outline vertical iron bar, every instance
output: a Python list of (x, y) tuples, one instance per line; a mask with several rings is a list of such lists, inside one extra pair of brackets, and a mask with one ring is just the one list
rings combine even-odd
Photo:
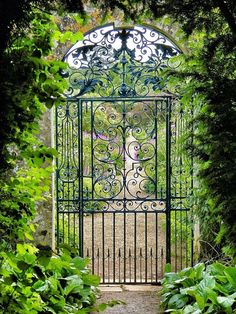
[(107, 259), (108, 263), (107, 276), (107, 281), (109, 284), (110, 280), (110, 251), (108, 247), (108, 252)]
[(166, 102), (167, 106), (166, 111), (166, 263), (171, 263), (171, 160), (170, 155), (171, 157), (171, 98), (167, 96)]
[(113, 214), (113, 283), (117, 282), (116, 281), (116, 231), (115, 216), (115, 211)]
[(142, 252), (142, 248), (140, 248), (139, 256), (140, 258), (140, 283), (142, 283), (142, 256), (143, 258)]
[(124, 194), (123, 202), (124, 206), (123, 210), (124, 212), (124, 223), (123, 221), (124, 227), (124, 231), (123, 235), (124, 243), (124, 255), (123, 268), (124, 275), (123, 278), (125, 283), (126, 279), (126, 133), (125, 135), (126, 129), (126, 106), (125, 101), (123, 101), (122, 106), (122, 111), (123, 127), (122, 138), (123, 144), (122, 142), (123, 148), (123, 166), (124, 176), (123, 178)]
[(161, 254), (161, 276), (165, 275), (164, 274), (164, 254), (163, 249), (162, 247), (160, 252)]
[(188, 212), (186, 209), (185, 214), (185, 231), (186, 229), (185, 234), (186, 241), (185, 256), (185, 267), (188, 267), (188, 243), (189, 239), (188, 224)]
[(126, 281), (126, 210), (124, 213), (124, 264), (123, 262), (124, 268), (123, 267), (124, 274), (124, 284)]
[(129, 258), (129, 282), (132, 282), (132, 273), (131, 269), (132, 257), (131, 250), (129, 247), (129, 256), (128, 254)]
[(79, 253), (82, 258), (84, 253), (83, 251), (84, 247), (83, 246), (83, 240), (84, 242), (83, 235), (83, 171), (83, 166), (82, 168), (83, 162), (83, 152), (82, 148), (83, 142), (82, 136), (83, 134), (82, 115), (82, 104), (83, 106), (82, 100), (78, 99), (78, 122), (79, 128), (78, 126), (79, 138), (79, 201), (79, 249)]
[[(66, 135), (65, 133), (66, 139), (66, 161), (67, 181), (67, 185), (66, 183), (67, 189), (66, 193), (67, 199), (67, 210), (69, 210), (70, 206), (69, 207), (70, 201), (69, 202), (70, 197), (70, 180), (69, 176), (70, 158), (70, 145), (69, 147), (70, 142), (69, 125), (69, 114), (70, 116), (69, 107), (69, 102), (67, 102), (66, 107)], [(67, 217), (67, 222), (66, 220), (67, 225), (66, 232), (67, 230), (67, 234), (66, 243), (70, 244), (69, 243), (69, 226), (70, 228), (69, 221), (69, 214), (70, 216), (69, 212), (66, 217)]]
[(183, 226), (184, 228), (183, 219), (183, 211), (182, 213), (183, 207), (183, 202), (182, 198), (183, 194), (182, 181), (183, 178), (182, 173), (183, 172), (182, 161), (183, 156), (182, 155), (182, 141), (181, 137), (183, 133), (183, 124), (182, 109), (180, 106), (180, 126), (178, 140), (180, 140), (179, 154), (180, 154), (179, 159), (179, 185), (180, 207), (180, 249), (180, 269), (184, 268), (183, 267)]
[(94, 275), (94, 265), (95, 267), (94, 262), (95, 264), (94, 257), (95, 244), (94, 237), (94, 226), (95, 228), (94, 219), (94, 212), (90, 213), (92, 214), (92, 272)]
[(97, 250), (97, 275), (100, 276), (100, 256), (99, 247)]
[(158, 110), (157, 100), (155, 100), (155, 186), (155, 194), (156, 200), (158, 196), (158, 192), (157, 189), (159, 185), (157, 181), (158, 179), (158, 124), (157, 120)]
[(105, 282), (105, 228), (104, 215), (105, 215), (103, 211), (102, 213), (102, 274), (103, 282)]
[(118, 266), (119, 272), (118, 270), (119, 278), (119, 283), (121, 283), (121, 250), (119, 247), (118, 256)]
[(137, 214), (138, 213), (134, 212), (134, 283), (136, 283), (137, 277), (136, 279), (137, 275), (137, 271), (136, 273), (137, 265), (137, 239), (136, 235), (137, 231)]
[(175, 208), (174, 215), (174, 239), (175, 243), (174, 241), (175, 255), (175, 271), (177, 271), (177, 261), (178, 255), (177, 257), (178, 253), (177, 255), (178, 251), (177, 246), (177, 211)]
[(150, 281), (152, 284), (153, 280), (153, 251), (151, 246), (150, 251)]
[(156, 250), (155, 254), (156, 258), (155, 256), (155, 263), (156, 279), (156, 283), (158, 280), (158, 274), (159, 270), (158, 263), (158, 255), (159, 257), (158, 250), (158, 226), (159, 228), (158, 223), (158, 214), (156, 211), (155, 215), (156, 219), (155, 218), (156, 232), (156, 243), (155, 243), (156, 245), (155, 252)]
[(147, 283), (147, 279), (148, 267), (148, 255), (147, 257), (148, 253), (147, 240), (148, 233), (147, 220), (147, 212), (145, 212), (145, 283)]
[[(194, 235), (193, 224), (194, 226), (193, 217), (193, 211), (191, 207), (190, 211), (191, 219), (191, 266), (193, 266), (193, 261), (194, 245), (193, 240), (194, 242)], [(191, 174), (190, 172), (191, 177), (191, 181), (190, 190), (191, 188), (190, 197), (194, 198), (193, 197), (193, 193), (194, 181), (193, 177), (194, 165), (193, 154), (191, 154)], [(193, 148), (193, 123), (191, 120), (191, 148)], [(195, 118), (194, 117), (193, 104), (191, 107), (191, 119)], [(192, 203), (192, 199), (190, 203), (191, 205)]]
[(94, 130), (94, 120), (93, 105), (93, 101), (91, 100), (91, 131), (91, 173), (92, 185), (91, 190), (92, 188), (91, 195), (92, 200), (94, 200), (94, 139), (93, 137), (95, 133)]
[[(58, 170), (59, 165), (58, 158), (60, 156), (57, 156), (56, 161), (56, 198), (56, 209), (57, 207), (56, 216), (56, 225), (57, 223), (56, 230), (56, 242), (57, 240), (56, 246), (57, 250), (59, 250), (60, 240), (60, 229), (59, 222), (60, 218), (59, 213), (59, 192), (58, 194), (59, 186), (59, 168)], [(58, 150), (58, 109), (57, 106), (55, 112), (56, 118), (55, 116), (56, 132), (56, 140), (55, 138), (56, 146), (56, 150)]]
[(63, 230), (62, 233), (62, 243), (66, 242), (65, 241), (65, 220), (64, 222), (65, 216), (64, 218), (65, 214), (63, 212), (62, 217), (62, 227), (63, 225), (62, 230)]

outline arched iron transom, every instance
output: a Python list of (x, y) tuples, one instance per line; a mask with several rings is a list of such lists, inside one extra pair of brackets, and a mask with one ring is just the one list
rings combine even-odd
[(66, 53), (64, 60), (69, 66), (62, 74), (69, 82), (69, 89), (65, 92), (66, 104), (56, 108), (56, 145), (58, 153), (56, 177), (57, 195), (57, 236), (58, 244), (65, 243), (78, 246), (81, 256), (88, 256), (91, 260), (91, 271), (101, 276), (103, 283), (156, 283), (162, 276), (165, 263), (170, 261), (176, 270), (192, 264), (192, 235), (189, 199), (192, 189), (192, 161), (185, 156), (182, 149), (183, 144), (182, 137), (187, 127), (187, 120), (191, 113), (186, 111), (174, 96), (168, 92), (162, 74), (163, 69), (177, 66), (175, 56), (181, 53), (180, 49), (160, 31), (144, 26), (136, 26), (132, 28), (116, 28), (110, 24), (89, 32)]
[(77, 43), (68, 51), (63, 60), (69, 64), (69, 70), (63, 74), (69, 76), (70, 88), (68, 95), (80, 96), (92, 91), (97, 93), (100, 97), (115, 96), (145, 96), (151, 93), (164, 88), (164, 82), (162, 81), (160, 73), (163, 68), (171, 66), (170, 58), (179, 54), (180, 50), (165, 36), (161, 33), (153, 29), (142, 26), (136, 26), (133, 28), (114, 28), (114, 25), (108, 25), (90, 32), (84, 36), (84, 40)]

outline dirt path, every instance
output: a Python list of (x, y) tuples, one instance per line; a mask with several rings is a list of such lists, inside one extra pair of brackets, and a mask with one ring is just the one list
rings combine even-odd
[(160, 287), (147, 285), (137, 286), (121, 285), (123, 286), (101, 287), (101, 298), (97, 301), (100, 303), (114, 299), (124, 301), (127, 305), (118, 305), (112, 308), (109, 308), (103, 313), (108, 314), (157, 314), (164, 313), (160, 309), (160, 298), (159, 294), (160, 290)]

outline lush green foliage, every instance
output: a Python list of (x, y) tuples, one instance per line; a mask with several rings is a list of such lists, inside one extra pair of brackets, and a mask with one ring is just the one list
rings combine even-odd
[(135, 19), (169, 16), (169, 22), (176, 21), (181, 24), (173, 27), (181, 27), (185, 34), (182, 44), (187, 49), (183, 60), (183, 65), (175, 78), (175, 84), (184, 104), (189, 107), (193, 106), (196, 114), (193, 126), (194, 144), (189, 151), (196, 157), (198, 180), (198, 187), (196, 212), (200, 218), (202, 239), (210, 244), (206, 247), (202, 246), (204, 255), (208, 256), (209, 248), (214, 246), (213, 255), (218, 258), (223, 254), (236, 258), (236, 223), (233, 215), (235, 211), (236, 195), (236, 146), (235, 142), (236, 134), (236, 84), (235, 65), (236, 43), (236, 5), (234, 0), (206, 0), (199, 2), (194, 0), (186, 1), (171, 0), (153, 1), (132, 0), (125, 3), (119, 0), (112, 2), (108, 1), (97, 1), (105, 10), (117, 8), (123, 10), (126, 16)]
[(50, 53), (53, 39), (53, 31), (56, 27), (49, 15), (37, 12), (33, 13), (35, 18), (23, 36), (17, 39), (8, 49), (3, 57), (0, 72), (1, 89), (0, 96), (4, 106), (1, 107), (0, 152), (1, 163), (0, 168), (0, 232), (1, 238), (12, 244), (19, 239), (27, 238), (32, 240), (30, 233), (32, 228), (27, 226), (34, 216), (36, 203), (43, 199), (44, 194), (48, 191), (50, 174), (51, 170), (48, 166), (55, 151), (46, 147), (37, 139), (39, 130), (39, 121), (44, 110), (44, 103), (49, 107), (60, 102), (62, 93), (66, 85), (58, 72), (59, 68), (64, 66), (61, 62), (46, 59), (46, 56)]
[[(195, 157), (195, 161), (198, 184), (195, 188), (196, 204), (195, 208), (201, 224), (201, 239), (208, 245), (202, 245), (204, 256), (210, 259), (212, 254), (215, 258), (222, 258), (222, 252), (228, 256), (235, 257), (236, 237), (236, 227), (234, 219), (232, 219), (235, 210), (236, 188), (236, 170), (235, 166), (236, 154), (235, 143), (236, 133), (235, 89), (236, 79), (232, 63), (234, 59), (236, 48), (232, 46), (226, 53), (224, 43), (220, 43), (219, 47), (216, 48), (215, 55), (212, 51), (213, 48), (206, 45), (206, 41), (211, 41), (212, 46), (216, 38), (215, 34), (209, 34), (202, 32), (195, 32), (189, 39), (188, 45), (190, 50), (192, 51), (190, 55), (182, 56), (182, 64), (172, 78), (172, 86), (180, 83), (178, 90), (182, 97), (181, 100), (185, 108), (192, 107), (195, 115), (191, 128), (192, 132), (189, 136), (193, 136), (193, 145), (188, 146), (189, 153)], [(213, 251), (209, 252), (211, 247), (215, 247)], [(214, 38), (209, 40), (209, 36)]]
[(115, 305), (117, 302), (113, 301), (108, 304), (101, 303), (98, 307), (95, 305), (97, 289), (100, 280), (98, 276), (92, 275), (87, 267), (89, 260), (78, 257), (75, 251), (72, 255), (69, 249), (64, 248), (60, 256), (51, 255), (50, 248), (42, 247), (40, 250), (30, 244), (23, 244), (17, 243), (16, 252), (9, 252), (5, 251), (0, 253), (0, 309), (1, 313), (20, 313), (24, 314), (45, 313), (52, 313), (56, 314), (63, 313), (89, 313), (92, 311), (103, 311), (106, 307)]
[(236, 267), (232, 267), (226, 266), (217, 262), (207, 266), (202, 263), (198, 264), (191, 268), (187, 268), (177, 273), (166, 273), (162, 283), (163, 283), (162, 294), (162, 305), (166, 312), (184, 314), (188, 314), (192, 313), (196, 314), (205, 313), (228, 313), (226, 314), (235, 313), (236, 309)]
[(44, 12), (56, 11), (63, 12), (67, 10), (70, 12), (75, 12), (80, 13), (84, 15), (84, 11), (82, 1), (80, 0), (75, 1), (71, 0), (55, 0), (51, 1), (45, 0), (1, 0), (0, 5), (0, 27), (1, 31), (0, 52), (0, 60), (6, 48), (10, 46), (13, 41), (20, 36), (25, 33), (25, 28), (28, 28), (30, 24), (34, 17), (33, 11), (38, 8)]

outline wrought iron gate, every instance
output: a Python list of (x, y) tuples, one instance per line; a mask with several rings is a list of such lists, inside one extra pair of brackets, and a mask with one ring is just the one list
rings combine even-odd
[[(123, 71), (127, 61), (123, 60), (122, 71), (122, 83), (105, 97), (93, 88), (94, 97), (85, 97), (85, 80), (74, 80), (79, 87), (79, 92), (70, 94), (65, 105), (58, 107), (56, 113), (56, 146), (58, 151), (57, 166), (57, 236), (58, 244), (65, 243), (78, 246), (81, 256), (88, 256), (91, 260), (92, 272), (100, 275), (103, 283), (155, 283), (162, 277), (165, 263), (170, 261), (176, 270), (192, 263), (192, 235), (190, 210), (188, 199), (192, 189), (192, 163), (182, 152), (182, 137), (185, 131), (188, 114), (181, 106), (176, 98), (163, 92), (156, 96), (146, 95), (139, 95), (127, 83), (127, 71)], [(91, 91), (91, 85), (101, 87), (101, 75), (99, 80), (87, 83), (87, 89)], [(117, 33), (121, 34), (124, 42), (124, 29)], [(76, 61), (81, 53), (76, 50)]]

